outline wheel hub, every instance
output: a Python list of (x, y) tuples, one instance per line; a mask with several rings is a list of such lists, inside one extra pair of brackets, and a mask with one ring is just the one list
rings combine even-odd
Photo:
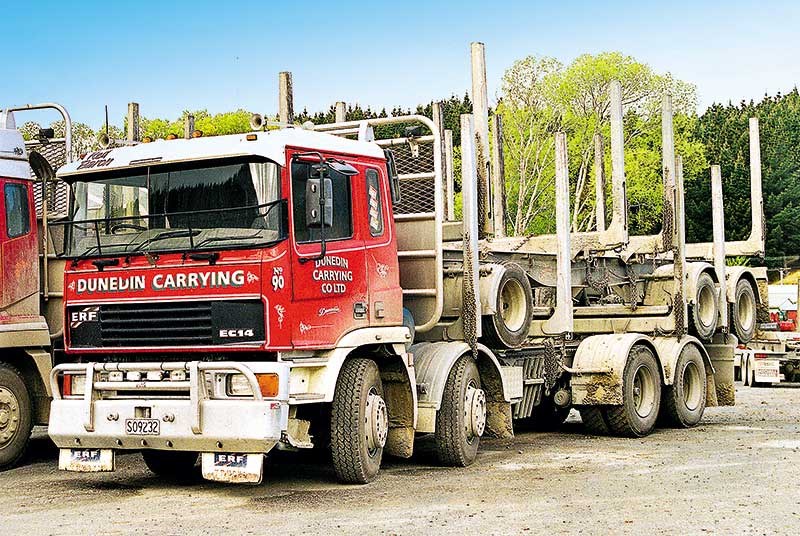
[(470, 383), (466, 389), (465, 398), (465, 426), (468, 438), (480, 437), (484, 433), (486, 422), (486, 400), (484, 391)]
[(385, 402), (381, 396), (375, 392), (371, 391), (367, 397), (366, 412), (366, 438), (368, 450), (371, 452), (384, 447), (388, 434), (388, 411)]
[(10, 390), (0, 387), (0, 447), (5, 446), (13, 437), (19, 425), (20, 415), (19, 405), (15, 395)]

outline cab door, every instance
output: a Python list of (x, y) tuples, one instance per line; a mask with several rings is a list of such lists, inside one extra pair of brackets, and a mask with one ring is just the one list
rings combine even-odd
[[(364, 197), (364, 171), (355, 160), (340, 156), (335, 157), (354, 166), (360, 173), (351, 177), (328, 169), (321, 178), (317, 161), (292, 158), (303, 150), (287, 150), (287, 170), (289, 177), (291, 202), (290, 235), (292, 242), (292, 306), (291, 325), (293, 346), (299, 348), (329, 348), (348, 331), (369, 325), (368, 299), (365, 260), (364, 239), (354, 206), (355, 200), (362, 201)], [(331, 208), (325, 210), (324, 227), (321, 222), (318, 198), (314, 198), (314, 188), (308, 182), (316, 178), (316, 188), (329, 188), (325, 197), (330, 199)]]
[[(2, 266), (2, 274), (0, 286), (0, 308), (5, 308), (37, 292), (39, 288), (38, 263), (35, 217), (33, 210), (33, 197), (31, 185), (28, 181), (5, 179), (2, 183), (0, 214), (0, 266)], [(32, 314), (38, 313), (35, 309), (28, 312)]]
[(365, 181), (365, 196), (361, 203), (365, 216), (361, 218), (364, 223), (365, 248), (370, 304), (370, 326), (396, 326), (402, 324), (402, 291), (399, 281), (399, 267), (389, 191), (385, 165), (370, 164), (366, 166), (364, 171)]

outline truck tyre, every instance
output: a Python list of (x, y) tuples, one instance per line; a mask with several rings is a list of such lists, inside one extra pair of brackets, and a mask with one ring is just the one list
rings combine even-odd
[(466, 466), (471, 464), (476, 458), (481, 436), (485, 428), (486, 420), (486, 401), (475, 360), (469, 355), (463, 355), (454, 364), (447, 379), (440, 408), (436, 415), (435, 442), (438, 460), (444, 466)]
[(674, 384), (665, 388), (662, 409), (665, 423), (672, 426), (686, 428), (692, 427), (698, 424), (702, 418), (706, 405), (707, 380), (705, 366), (699, 350), (694, 345), (688, 345), (683, 350), (676, 364)]
[(533, 311), (532, 307), (533, 301), (531, 285), (524, 270), (517, 263), (508, 263), (501, 278), (495, 300), (496, 313), (482, 316), (482, 342), (491, 348), (514, 348), (520, 346), (527, 338)]
[(30, 395), (22, 376), (15, 367), (4, 363), (0, 363), (0, 469), (9, 468), (18, 462), (24, 454), (30, 438), (32, 427), (32, 404)]
[(701, 273), (698, 279), (694, 299), (694, 303), (689, 309), (689, 325), (692, 332), (699, 338), (703, 340), (710, 340), (715, 332), (717, 327), (719, 313), (717, 305), (717, 291), (713, 280), (708, 273)]
[(762, 387), (764, 384), (761, 382), (755, 380), (755, 369), (754, 364), (748, 360), (747, 373), (747, 381), (745, 385), (748, 385), (753, 388)]
[(403, 313), (403, 325), (409, 329), (410, 333), (410, 337), (409, 341), (405, 345), (407, 353), (410, 349), (410, 347), (414, 344), (415, 334), (415, 322), (412, 314), (410, 310), (404, 307), (402, 311)]
[(377, 364), (372, 359), (355, 358), (345, 361), (338, 378), (331, 411), (331, 451), (334, 469), (338, 480), (344, 483), (365, 484), (373, 480), (377, 475), (381, 465), (383, 450), (388, 433), (388, 412), (383, 397), (383, 388)]
[(542, 396), (540, 405), (534, 409), (532, 417), (529, 420), (529, 426), (534, 430), (544, 432), (550, 432), (558, 430), (570, 414), (570, 407), (563, 408), (555, 405), (552, 394), (549, 396)]
[(755, 332), (757, 316), (757, 308), (754, 290), (749, 281), (742, 279), (736, 285), (734, 300), (732, 307), (732, 321), (734, 332), (740, 343), (745, 344), (749, 342), (753, 339)]
[(609, 428), (615, 435), (631, 437), (641, 437), (647, 435), (652, 431), (658, 416), (661, 397), (661, 380), (660, 367), (652, 351), (644, 345), (637, 344), (632, 347), (628, 356), (623, 375), (623, 403), (619, 406), (608, 406), (605, 412)]
[(141, 454), (145, 464), (151, 472), (161, 477), (173, 480), (184, 480), (193, 476), (193, 471), (198, 459), (198, 453), (189, 451), (142, 450)]
[(610, 431), (603, 406), (584, 406), (579, 409), (579, 412), (586, 432), (591, 435), (608, 435)]

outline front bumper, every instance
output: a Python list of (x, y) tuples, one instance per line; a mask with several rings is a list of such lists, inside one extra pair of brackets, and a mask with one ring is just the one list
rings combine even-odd
[[(51, 376), (54, 398), (50, 410), (49, 435), (57, 446), (64, 449), (150, 449), (215, 452), (267, 453), (281, 440), (288, 426), (289, 406), (288, 386), (289, 366), (281, 363), (188, 362), (184, 363), (131, 363), (60, 365), (55, 368)], [(114, 382), (101, 380), (102, 374), (112, 371), (144, 371), (149, 370), (185, 370), (189, 379), (183, 382)], [(245, 375), (252, 386), (253, 397), (222, 397), (208, 378), (231, 373)], [(62, 396), (58, 379), (62, 374), (86, 374), (84, 393), (80, 398)], [(126, 432), (126, 419), (144, 418), (159, 420), (159, 435), (131, 435)], [(261, 395), (254, 372), (278, 374), (279, 380), (278, 396), (266, 399)], [(174, 391), (164, 397), (166, 386)]]

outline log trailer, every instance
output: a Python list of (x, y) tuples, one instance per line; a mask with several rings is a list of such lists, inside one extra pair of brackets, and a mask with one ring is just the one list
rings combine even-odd
[[(475, 141), (475, 115), (461, 116), (463, 216), (458, 222), (452, 210), (452, 160), (438, 105), (433, 118), (411, 116), (267, 129), (258, 115), (249, 134), (154, 142), (97, 151), (57, 171), (73, 193), (68, 221), (63, 222), (65, 349), (71, 361), (54, 367), (49, 379), (53, 395), (49, 434), (60, 449), (59, 468), (74, 471), (113, 471), (117, 451), (140, 450), (149, 469), (162, 476), (184, 476), (200, 459), (204, 478), (229, 482), (261, 482), (264, 454), (272, 451), (329, 447), (336, 475), (342, 482), (365, 483), (377, 476), (383, 455), (411, 457), (416, 436), (432, 433), (439, 461), (459, 467), (475, 461), (481, 436), (512, 437), (514, 419), (547, 425), (562, 422), (570, 408), (578, 409), (589, 431), (636, 437), (650, 434), (659, 415), (674, 426), (691, 427), (699, 422), (706, 406), (733, 404), (733, 350), (737, 337), (752, 338), (764, 273), (725, 267), (725, 255), (764, 252), (757, 123), (751, 125), (754, 236), (743, 243), (724, 243), (720, 173), (713, 173), (714, 243), (689, 245), (685, 243), (682, 172), (674, 153), (670, 100), (664, 100), (665, 227), (658, 236), (628, 236), (620, 85), (612, 83), (612, 218), (607, 230), (571, 234), (566, 135), (556, 135), (556, 236), (486, 237), (480, 178), (485, 159)], [(380, 139), (381, 126), (408, 126), (405, 137)]]
[[(49, 376), (61, 348), (63, 310), (61, 303), (61, 285), (63, 281), (63, 261), (55, 258), (53, 239), (46, 222), (66, 206), (65, 190), (56, 188), (54, 168), (70, 161), (71, 150), (71, 125), (69, 113), (59, 104), (47, 103), (6, 109), (0, 112), (0, 470), (12, 466), (23, 457), (33, 426), (47, 424), (51, 394)], [(55, 139), (51, 128), (40, 130), (37, 138), (25, 142), (16, 126), (14, 112), (49, 109), (60, 113), (64, 121), (65, 136)]]

